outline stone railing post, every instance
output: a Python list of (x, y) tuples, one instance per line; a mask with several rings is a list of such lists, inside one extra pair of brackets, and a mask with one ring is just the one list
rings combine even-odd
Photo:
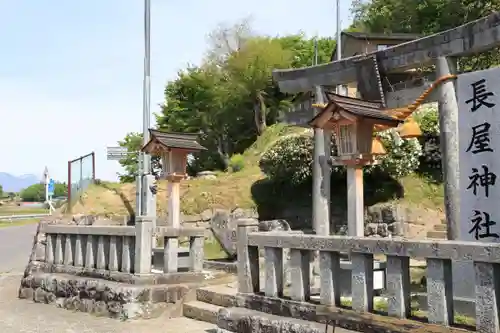
[(242, 293), (252, 293), (260, 291), (259, 282), (259, 258), (258, 247), (248, 247), (248, 235), (249, 233), (258, 231), (258, 221), (253, 219), (239, 219), (237, 226), (237, 251), (238, 285), (238, 291)]
[(150, 274), (151, 272), (152, 241), (152, 237), (154, 221), (155, 217), (139, 216), (136, 217), (135, 230), (135, 261), (134, 268), (135, 274)]
[(202, 237), (190, 237), (190, 270), (196, 272), (202, 272), (203, 270), (204, 248), (204, 236), (200, 236)]

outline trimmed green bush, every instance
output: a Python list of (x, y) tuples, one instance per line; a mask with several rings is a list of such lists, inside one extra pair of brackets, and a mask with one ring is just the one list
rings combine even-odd
[(236, 154), (231, 157), (229, 165), (232, 172), (236, 172), (240, 171), (244, 168), (245, 164), (244, 158), (243, 155), (239, 154)]
[[(286, 181), (296, 185), (303, 183), (312, 176), (313, 142), (312, 135), (300, 135), (296, 136), (288, 137), (279, 140), (263, 154), (259, 162), (260, 169), (271, 179), (282, 181)], [(415, 171), (419, 165), (419, 158), (422, 153), (421, 145), (417, 139), (402, 139), (395, 130), (390, 130), (380, 133), (381, 139), (388, 153), (389, 154), (380, 157), (379, 164), (365, 168), (365, 172), (381, 172), (396, 178), (407, 175)], [(345, 171), (343, 167), (332, 167), (332, 177), (342, 176)], [(335, 146), (332, 141), (332, 145), (331, 154), (335, 155)]]

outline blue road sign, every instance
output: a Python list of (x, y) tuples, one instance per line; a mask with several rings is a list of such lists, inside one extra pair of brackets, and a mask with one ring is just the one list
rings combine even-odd
[(49, 180), (48, 189), (48, 194), (49, 196), (53, 196), (55, 191), (55, 181), (52, 179)]

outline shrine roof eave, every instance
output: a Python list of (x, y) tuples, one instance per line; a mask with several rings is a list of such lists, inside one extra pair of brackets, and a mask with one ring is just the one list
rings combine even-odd
[(152, 153), (154, 144), (160, 145), (166, 151), (174, 149), (184, 150), (188, 152), (195, 152), (204, 150), (208, 150), (197, 142), (197, 135), (195, 134), (174, 133), (170, 132), (164, 132), (150, 129), (151, 138), (147, 144), (142, 147), (141, 151), (145, 152)]

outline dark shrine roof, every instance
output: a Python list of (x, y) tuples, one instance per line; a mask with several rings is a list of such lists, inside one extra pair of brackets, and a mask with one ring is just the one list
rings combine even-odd
[[(368, 101), (356, 98), (349, 97), (330, 92), (326, 92), (327, 99), (329, 105), (333, 104), (344, 111), (360, 117), (369, 118), (378, 120), (394, 122), (395, 124), (403, 122), (386, 114), (382, 113), (383, 107), (382, 102)], [(310, 121), (312, 122), (316, 118), (320, 116), (326, 109), (326, 108)]]
[(198, 138), (198, 134), (184, 133), (164, 132), (157, 130), (150, 129), (149, 131), (151, 136), (151, 141), (156, 140), (165, 147), (198, 151), (199, 150), (206, 150), (206, 148), (199, 144), (197, 140)]

